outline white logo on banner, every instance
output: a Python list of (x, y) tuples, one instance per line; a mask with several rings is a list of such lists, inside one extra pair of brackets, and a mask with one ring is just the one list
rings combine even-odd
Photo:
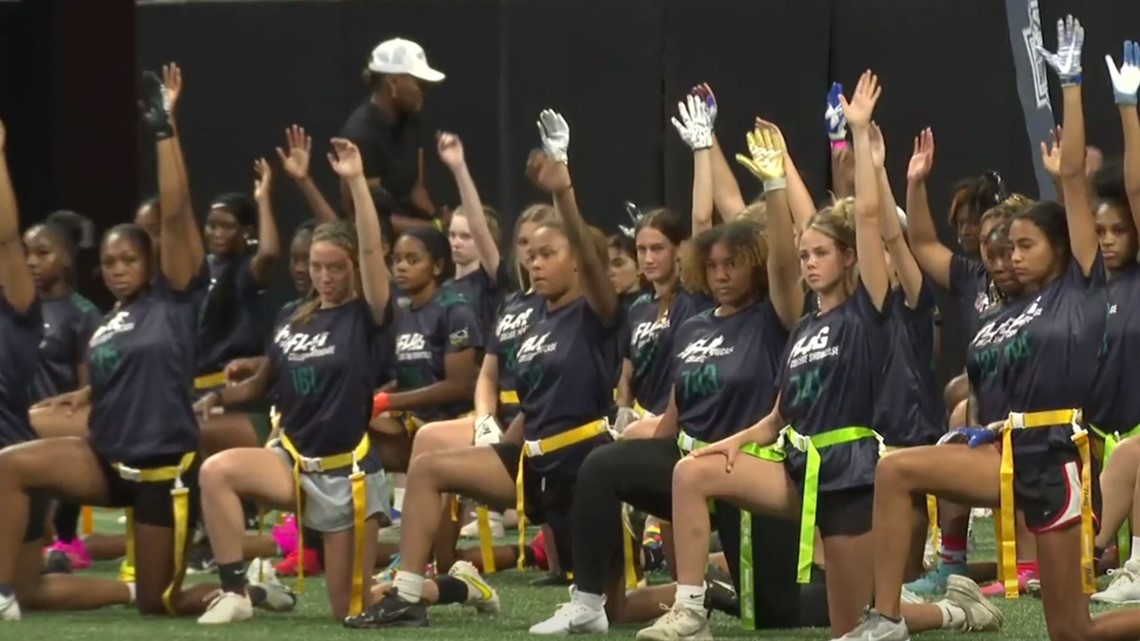
[(1021, 30), (1029, 58), (1033, 76), (1036, 105), (1038, 109), (1050, 108), (1046, 70), (1046, 66), (1043, 57), (1038, 53), (1037, 46), (1043, 46), (1038, 0), (1029, 0), (1027, 7), (1029, 26)]

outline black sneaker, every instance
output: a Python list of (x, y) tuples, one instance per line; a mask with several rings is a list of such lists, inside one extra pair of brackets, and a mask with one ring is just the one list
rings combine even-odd
[(740, 604), (738, 595), (730, 575), (722, 571), (717, 566), (710, 566), (705, 578), (705, 606), (710, 612), (714, 610), (739, 618), (740, 614)]
[(45, 558), (41, 574), (73, 574), (73, 569), (70, 560), (64, 552), (60, 550), (52, 550), (47, 553)]
[(142, 95), (140, 102), (143, 118), (148, 127), (159, 141), (173, 136), (173, 129), (170, 119), (169, 104), (167, 92), (162, 80), (154, 71), (147, 71), (143, 73), (141, 85)]
[(425, 603), (422, 599), (415, 603), (410, 603), (399, 596), (397, 588), (393, 588), (361, 615), (346, 617), (343, 623), (344, 627), (354, 629), (374, 629), (392, 627), (425, 627), (429, 625)]
[(549, 587), (553, 586), (560, 587), (568, 586), (572, 584), (571, 579), (564, 573), (547, 573), (546, 575), (530, 582), (530, 587)]
[(217, 565), (212, 553), (208, 540), (204, 539), (200, 541), (192, 544), (187, 555), (187, 574), (192, 575), (216, 573), (217, 569)]

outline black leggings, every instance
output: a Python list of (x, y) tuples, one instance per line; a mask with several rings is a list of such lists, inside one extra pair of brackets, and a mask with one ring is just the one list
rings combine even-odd
[[(579, 472), (572, 511), (573, 549), (576, 586), (581, 592), (603, 595), (607, 580), (615, 580), (621, 577), (622, 548), (621, 503), (628, 503), (637, 509), (666, 520), (671, 520), (671, 493), (673, 468), (681, 457), (676, 441), (668, 438), (622, 440), (597, 448), (585, 460)], [(752, 520), (756, 624), (761, 628), (824, 627), (828, 625), (826, 592), (822, 585), (796, 586), (799, 523), (753, 513)], [(740, 512), (733, 506), (718, 500), (712, 524), (718, 531), (739, 594)]]

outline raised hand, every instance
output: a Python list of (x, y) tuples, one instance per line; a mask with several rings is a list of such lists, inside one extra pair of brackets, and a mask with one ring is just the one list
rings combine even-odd
[(872, 121), (870, 131), (870, 140), (871, 144), (870, 149), (873, 166), (877, 169), (882, 169), (885, 167), (886, 149), (885, 142), (878, 124)]
[(853, 128), (869, 126), (874, 109), (881, 92), (877, 76), (867, 69), (861, 76), (850, 101), (840, 93), (839, 98), (846, 120)]
[(254, 161), (254, 169), (256, 176), (254, 184), (254, 196), (256, 200), (260, 202), (269, 198), (272, 184), (273, 171), (265, 158), (260, 158)]
[(1051, 135), (1051, 143), (1047, 144), (1044, 140), (1040, 144), (1040, 151), (1043, 165), (1046, 171), (1055, 179), (1060, 178), (1061, 154), (1061, 141), (1063, 134), (1063, 129), (1059, 126), (1052, 130)]
[(1084, 39), (1084, 30), (1078, 19), (1070, 15), (1063, 19), (1059, 19), (1057, 25), (1057, 34), (1058, 48), (1056, 53), (1051, 53), (1038, 44), (1037, 50), (1044, 60), (1057, 74), (1062, 87), (1081, 84), (1082, 77), (1081, 56)]
[(843, 94), (843, 88), (841, 84), (833, 81), (827, 97), (827, 105), (824, 116), (829, 138), (833, 147), (840, 147), (846, 145), (847, 121), (840, 99)]
[(547, 157), (555, 162), (562, 163), (568, 162), (568, 148), (570, 141), (570, 130), (568, 124), (562, 115), (550, 109), (546, 109), (541, 112), (537, 123), (543, 148)]
[(926, 127), (914, 140), (914, 149), (908, 166), (907, 175), (908, 182), (922, 182), (926, 180), (932, 169), (934, 160), (935, 146), (932, 129)]
[(702, 83), (691, 88), (690, 94), (701, 98), (704, 102), (709, 115), (709, 121), (710, 127), (714, 127), (718, 112), (718, 104), (714, 93), (708, 83)]
[(328, 158), (334, 172), (345, 178), (354, 178), (363, 176), (363, 163), (358, 148), (350, 140), (342, 138), (333, 138), (331, 142), (335, 151), (328, 153)]
[(1111, 55), (1106, 54), (1105, 59), (1113, 86), (1115, 101), (1117, 105), (1137, 105), (1137, 93), (1140, 88), (1140, 45), (1133, 41), (1125, 41), (1123, 45), (1123, 59), (1119, 70), (1115, 65)]
[(547, 156), (544, 152), (536, 150), (532, 152), (527, 161), (526, 174), (529, 180), (537, 187), (550, 194), (557, 194), (565, 192), (571, 188), (571, 180), (568, 168), (564, 162), (555, 161)]
[(6, 144), (6, 128), (2, 120), (0, 120), (0, 152), (4, 151)]
[(139, 104), (145, 121), (148, 127), (158, 140), (169, 138), (173, 136), (173, 126), (171, 122), (171, 103), (169, 90), (158, 75), (152, 71), (144, 71), (141, 82), (142, 96)]
[(700, 97), (694, 94), (687, 95), (684, 102), (677, 103), (680, 119), (673, 118), (672, 123), (685, 143), (694, 151), (709, 149), (712, 145), (712, 124), (706, 102)]
[(463, 166), (465, 162), (464, 152), (462, 144), (458, 136), (450, 133), (442, 132), (437, 133), (437, 145), (439, 156), (442, 161), (449, 169), (454, 170)]
[(747, 134), (746, 139), (749, 155), (737, 154), (735, 159), (751, 173), (765, 183), (766, 190), (772, 188), (779, 188), (786, 178), (785, 159), (786, 148), (783, 137), (778, 128), (768, 123), (763, 124), (758, 120), (755, 129)]
[(280, 146), (276, 150), (284, 171), (294, 180), (302, 180), (308, 176), (310, 163), (312, 142), (311, 137), (307, 135), (303, 127), (293, 125), (285, 130), (287, 140), (288, 150), (284, 151)]
[(177, 63), (172, 62), (162, 67), (163, 81), (163, 85), (166, 91), (167, 105), (167, 110), (172, 114), (175, 112), (177, 104), (181, 94), (183, 85), (181, 70)]

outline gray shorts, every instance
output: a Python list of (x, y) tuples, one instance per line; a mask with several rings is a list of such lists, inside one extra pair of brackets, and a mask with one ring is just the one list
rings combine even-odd
[[(320, 532), (337, 532), (353, 528), (353, 512), (351, 482), (348, 477), (317, 473), (301, 473), (301, 486), (304, 493), (303, 516), (303, 525)], [(380, 471), (366, 475), (367, 517), (389, 513), (390, 491), (385, 473)], [(293, 462), (291, 456), (278, 444), (272, 448), (292, 472)]]

